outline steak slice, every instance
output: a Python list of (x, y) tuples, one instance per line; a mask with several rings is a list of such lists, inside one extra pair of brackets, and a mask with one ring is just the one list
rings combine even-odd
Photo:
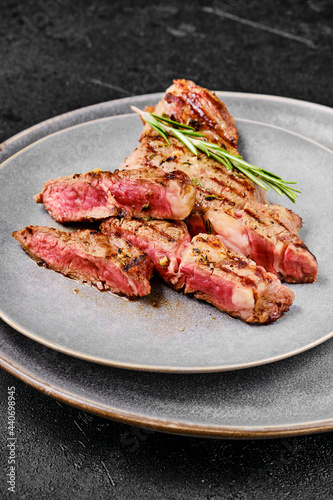
[[(225, 104), (212, 92), (205, 88), (199, 86), (190, 80), (180, 79), (176, 79), (173, 83), (167, 90), (162, 100), (158, 103), (154, 109), (155, 113), (160, 116), (164, 114), (181, 123), (192, 126), (205, 135), (210, 142), (218, 142), (231, 152), (237, 152), (238, 131), (235, 125), (235, 120), (230, 114)], [(149, 130), (148, 126), (145, 131)]]
[(96, 170), (83, 174), (77, 174), (50, 180), (44, 184), (43, 191), (34, 197), (36, 203), (43, 203), (46, 209), (54, 219), (62, 223), (67, 222), (100, 219), (121, 213), (131, 217), (142, 217), (149, 216), (160, 219), (173, 219), (180, 220), (189, 215), (195, 203), (196, 189), (186, 174), (180, 171), (164, 172), (159, 168), (128, 171), (118, 171), (113, 173), (106, 171)]
[(186, 280), (185, 293), (192, 293), (196, 298), (204, 300), (212, 304), (222, 311), (250, 323), (268, 323), (277, 320), (283, 312), (288, 310), (294, 299), (294, 293), (281, 283), (279, 279), (251, 260), (240, 256), (225, 247), (219, 238), (212, 235), (200, 234), (193, 238), (190, 245), (183, 254), (180, 270), (184, 275)]
[(104, 234), (122, 237), (145, 252), (151, 259), (157, 272), (163, 279), (166, 282), (175, 289), (179, 290), (183, 288), (185, 282), (185, 278), (179, 271), (182, 255), (186, 247), (190, 244), (191, 238), (186, 226), (184, 222), (153, 220), (133, 219), (131, 220), (114, 218), (110, 218), (101, 224), (100, 229)]
[(302, 226), (302, 220), (298, 215), (291, 211), (278, 205), (263, 205), (254, 202), (246, 203), (241, 219), (243, 225), (246, 229), (250, 245), (250, 255), (258, 264), (263, 266), (268, 271), (282, 277), (286, 281), (291, 283), (310, 282), (316, 281), (318, 268), (316, 259), (303, 242), (298, 235), (299, 230)]
[(141, 251), (122, 238), (112, 237), (93, 230), (80, 230), (69, 233), (46, 227), (30, 226), (20, 231), (13, 232), (12, 235), (29, 255), (38, 264), (54, 270), (66, 276), (95, 286), (100, 290), (106, 290), (132, 299), (149, 294), (151, 289), (149, 281), (152, 275), (153, 267), (151, 260)]
[(224, 209), (232, 214), (234, 210), (243, 208), (247, 201), (267, 201), (262, 189), (257, 186), (242, 173), (231, 171), (218, 162), (199, 152), (196, 157), (177, 138), (169, 137), (170, 146), (161, 137), (156, 135), (153, 131), (150, 135), (145, 135), (141, 140), (140, 144), (122, 164), (120, 170), (162, 169), (165, 173), (170, 173), (175, 170), (181, 171), (189, 177), (197, 188), (196, 209), (201, 209), (204, 213), (210, 206), (206, 203), (203, 207), (203, 202), (214, 200), (221, 200)]

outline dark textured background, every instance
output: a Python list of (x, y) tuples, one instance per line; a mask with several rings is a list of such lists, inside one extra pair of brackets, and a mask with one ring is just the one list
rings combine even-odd
[[(21, 1), (2, 0), (0, 15), (0, 142), (34, 124), (51, 117), (83, 106), (131, 95), (163, 91), (176, 76), (193, 79), (198, 83), (213, 89), (281, 95), (333, 106), (333, 6), (330, 0), (297, 0), (265, 2), (259, 0), (195, 1), (190, 2), (162, 1), (153, 2), (40, 0)], [(333, 499), (332, 433), (304, 437), (259, 441), (235, 441), (199, 439), (153, 433), (101, 419), (58, 403), (1, 371), (0, 375), (1, 423), (3, 428), (7, 386), (16, 385), (17, 400), (18, 469), (16, 497), (22, 499), (105, 499), (250, 499)], [(6, 453), (2, 436), (1, 447), (0, 496), (7, 498), (4, 474)]]

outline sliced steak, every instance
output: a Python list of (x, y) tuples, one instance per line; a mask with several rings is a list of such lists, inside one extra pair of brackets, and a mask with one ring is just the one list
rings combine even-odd
[(34, 197), (36, 203), (43, 203), (46, 209), (54, 219), (60, 222), (67, 222), (100, 219), (121, 213), (131, 217), (142, 217), (149, 216), (160, 219), (172, 219), (181, 220), (188, 216), (195, 204), (196, 189), (186, 174), (180, 171), (164, 172), (160, 168), (112, 172), (97, 170), (82, 174), (75, 174), (71, 176), (50, 180), (44, 184), (43, 191)]
[(191, 244), (184, 252), (180, 269), (186, 280), (185, 293), (192, 293), (196, 298), (204, 300), (212, 304), (222, 311), (250, 323), (267, 323), (277, 320), (283, 312), (288, 311), (294, 299), (294, 293), (285, 286), (273, 275), (269, 273), (249, 259), (240, 256), (225, 247), (219, 238), (212, 235), (200, 234), (193, 238)]
[(30, 226), (11, 235), (20, 243), (22, 247), (38, 264), (54, 270), (66, 276), (95, 286), (100, 290), (106, 290), (133, 299), (150, 293), (150, 280), (153, 270), (152, 261), (141, 251), (122, 238), (112, 237), (93, 230), (79, 230), (75, 232), (69, 233), (46, 227)]
[(145, 252), (151, 259), (157, 272), (169, 285), (178, 290), (184, 287), (185, 278), (179, 271), (182, 255), (186, 247), (190, 244), (191, 238), (186, 226), (183, 222), (172, 221), (150, 220), (136, 219), (130, 220), (124, 219), (110, 218), (101, 224), (100, 229), (104, 234), (122, 237)]
[(168, 173), (177, 170), (181, 171), (189, 177), (197, 188), (196, 208), (201, 208), (205, 212), (209, 206), (202, 208), (202, 201), (220, 200), (225, 211), (230, 210), (231, 214), (236, 209), (243, 208), (247, 201), (265, 201), (265, 196), (259, 188), (240, 172), (232, 172), (218, 162), (199, 152), (197, 156), (192, 155), (188, 148), (175, 138), (169, 137), (170, 146), (159, 136), (152, 132), (149, 136), (145, 135), (141, 140), (140, 146), (133, 151), (120, 167), (120, 170), (151, 169), (159, 168)]
[[(297, 283), (316, 281), (317, 265), (315, 258), (299, 238), (295, 214), (291, 217), (292, 223), (285, 225), (281, 232), (281, 225), (285, 219), (290, 217), (290, 211), (276, 205), (271, 208), (267, 203), (265, 192), (252, 183), (249, 179), (239, 172), (231, 172), (221, 164), (201, 153), (195, 156), (177, 139), (170, 137), (170, 146), (148, 126), (145, 125), (140, 145), (127, 159), (121, 167), (127, 169), (157, 167), (167, 172), (173, 169), (182, 170), (192, 179), (197, 188), (196, 205), (186, 221), (192, 236), (204, 231), (219, 235), (226, 246), (236, 252), (250, 257), (269, 271), (289, 282)], [(185, 80), (175, 80), (161, 101), (154, 107), (154, 112), (159, 115), (165, 115), (184, 124), (189, 124), (205, 135), (209, 141), (218, 143), (231, 153), (237, 153), (237, 131), (234, 120), (223, 103), (211, 92)], [(250, 222), (249, 210), (258, 214), (256, 223)], [(274, 236), (272, 238), (271, 215), (274, 211), (276, 220), (274, 224)]]

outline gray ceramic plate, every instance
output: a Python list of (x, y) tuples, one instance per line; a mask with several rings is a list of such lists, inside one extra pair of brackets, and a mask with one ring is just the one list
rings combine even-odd
[[(0, 366), (39, 390), (67, 403), (112, 419), (170, 432), (203, 436), (240, 438), (296, 435), (333, 429), (333, 373), (332, 369), (333, 339), (297, 356), (274, 363), (238, 371), (201, 374), (173, 374), (136, 372), (104, 366), (74, 358), (48, 348), (22, 335), (0, 320)], [(236, 116), (280, 126), (333, 148), (332, 140), (333, 110), (322, 106), (284, 98), (232, 93), (219, 93)], [(15, 136), (1, 145), (0, 157), (2, 161), (36, 140), (62, 128), (109, 115), (128, 113), (131, 100), (123, 99), (86, 108), (49, 120)], [(160, 95), (138, 97), (134, 100), (141, 107), (158, 99)], [(9, 289), (11, 285), (1, 281), (1, 289)]]
[[(315, 346), (332, 336), (333, 312), (331, 305), (333, 271), (331, 266), (332, 216), (333, 155), (331, 150), (301, 135), (274, 125), (237, 117), (237, 124), (241, 138), (240, 149), (244, 156), (251, 162), (265, 167), (299, 183), (302, 193), (295, 207), (305, 222), (302, 236), (319, 261), (318, 283), (308, 285), (293, 285), (296, 297), (290, 312), (272, 325), (256, 326), (245, 324), (226, 315), (206, 304), (176, 293), (155, 280), (152, 295), (137, 302), (129, 302), (72, 281), (38, 266), (30, 260), (11, 236), (11, 232), (30, 224), (58, 227), (41, 206), (35, 204), (32, 198), (47, 179), (98, 168), (114, 170), (137, 144), (142, 126), (137, 116), (125, 114), (118, 116), (100, 118), (56, 132), (26, 147), (2, 164), (0, 186), (2, 207), (1, 238), (1, 281), (6, 284), (0, 294), (2, 318), (13, 327), (33, 339), (55, 349), (83, 359), (113, 366), (151, 371), (196, 372), (231, 370), (267, 363), (290, 356)], [(289, 208), (294, 208), (287, 199), (281, 199), (272, 193), (269, 201), (282, 203)]]

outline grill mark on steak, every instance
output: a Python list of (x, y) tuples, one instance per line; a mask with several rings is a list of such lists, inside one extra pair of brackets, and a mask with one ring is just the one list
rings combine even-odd
[(128, 272), (131, 268), (136, 267), (140, 262), (141, 261), (145, 260), (146, 256), (143, 254), (130, 260), (128, 264), (125, 265), (123, 269), (124, 272)]
[(295, 246), (306, 250), (309, 251), (307, 246), (303, 243), (305, 242), (295, 242), (294, 245)]
[[(265, 279), (265, 278), (262, 268), (259, 266), (257, 266), (255, 270), (255, 272), (256, 276), (257, 276), (262, 279)], [(269, 277), (268, 279), (267, 276), (266, 276), (266, 280), (271, 281)]]
[[(149, 221), (149, 227), (153, 228), (156, 233), (161, 237), (164, 238), (171, 243), (177, 241), (177, 239), (171, 235), (164, 229), (158, 226), (158, 224), (153, 221)], [(145, 225), (148, 226), (147, 222), (145, 220)]]
[[(224, 187), (228, 187), (228, 188), (233, 190), (233, 191), (237, 196), (241, 196), (244, 197), (243, 193), (244, 191), (244, 178), (241, 179), (237, 174), (237, 176), (232, 174), (231, 174), (229, 178), (229, 179), (219, 179), (216, 177), (212, 177), (212, 180), (218, 184)], [(215, 170), (220, 172), (221, 170), (220, 168), (214, 165), (212, 165), (212, 166)], [(236, 190), (236, 186), (234, 184), (238, 184), (239, 190), (239, 191)], [(232, 177), (233, 184), (231, 184), (230, 181), (230, 177)]]
[[(270, 223), (272, 223), (271, 220), (266, 220), (260, 217), (260, 215), (256, 212), (252, 210), (247, 206), (243, 209), (250, 217), (257, 221), (260, 225), (269, 226)], [(278, 216), (273, 213), (271, 214), (270, 212), (270, 219), (273, 219), (273, 223), (277, 224), (282, 227), (283, 227), (285, 231), (289, 232), (290, 230), (287, 225), (282, 222), (278, 217)], [(304, 246), (306, 249), (305, 245)]]
[(216, 127), (216, 123), (206, 115), (206, 114), (201, 108), (201, 98), (199, 98), (197, 94), (193, 92), (188, 92), (186, 95), (186, 99), (187, 103), (191, 106), (192, 109), (196, 114), (198, 118), (197, 121), (198, 123), (203, 122), (210, 127), (215, 129)]
[[(217, 267), (223, 271), (232, 275), (236, 278), (238, 278), (241, 284), (244, 285), (251, 287), (255, 287), (256, 284), (254, 280), (249, 277), (239, 276), (239, 273), (238, 275), (237, 271), (230, 269), (230, 267), (224, 265), (220, 263), (221, 264), (217, 264)], [(232, 264), (230, 264), (228, 265), (232, 266)]]
[(247, 207), (243, 210), (247, 213), (247, 214), (257, 222), (260, 224), (262, 223), (262, 221), (259, 215), (252, 211)]
[(236, 205), (235, 201), (224, 195), (221, 196), (217, 195), (211, 194), (211, 191), (197, 187), (197, 200), (200, 200), (200, 204), (202, 208), (211, 209), (217, 209), (223, 207), (225, 210), (228, 205), (232, 210)]
[[(198, 256), (200, 260), (203, 264), (207, 263), (212, 264), (217, 268), (231, 275), (240, 281), (242, 285), (251, 286), (255, 286), (255, 281), (248, 276), (243, 276), (239, 274), (239, 270), (247, 268), (249, 265), (249, 261), (234, 253), (227, 249), (223, 249), (225, 253), (223, 261), (212, 262), (207, 259), (207, 254), (203, 252), (198, 248), (193, 248), (193, 250)], [(210, 246), (218, 250), (221, 250), (221, 243), (219, 239), (212, 237), (209, 242)], [(207, 242), (206, 238), (199, 234), (193, 239), (191, 243), (192, 245), (200, 243), (205, 245)], [(262, 272), (256, 276), (258, 276), (264, 279), (263, 273)]]

